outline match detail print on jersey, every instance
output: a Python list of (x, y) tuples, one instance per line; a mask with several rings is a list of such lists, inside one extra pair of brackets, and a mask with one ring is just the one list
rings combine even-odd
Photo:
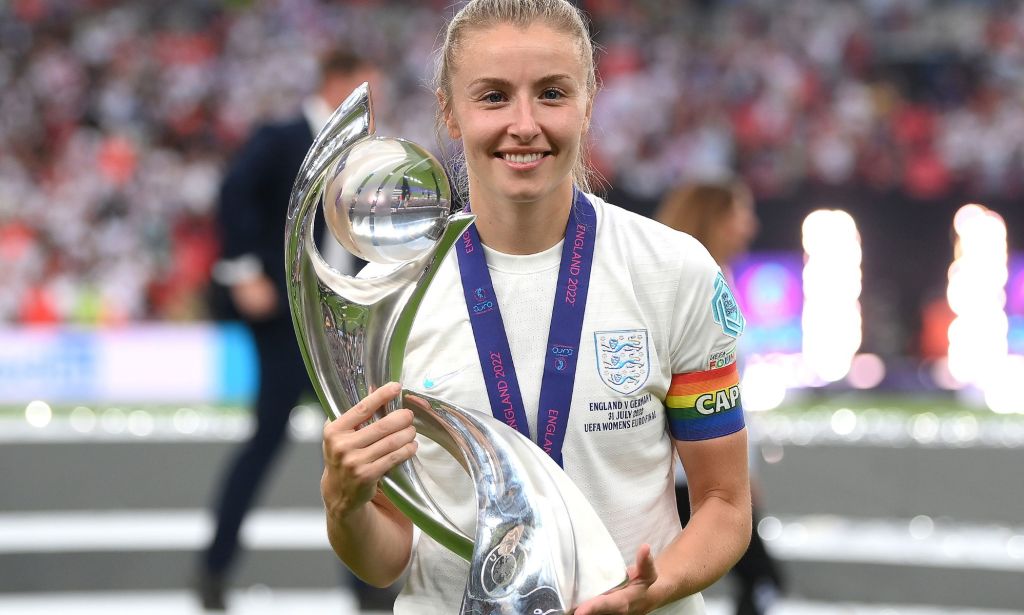
[(666, 402), (670, 431), (675, 439), (685, 441), (705, 440), (732, 434), (745, 426), (740, 396), (738, 366), (734, 363), (722, 368), (699, 372), (673, 375)]

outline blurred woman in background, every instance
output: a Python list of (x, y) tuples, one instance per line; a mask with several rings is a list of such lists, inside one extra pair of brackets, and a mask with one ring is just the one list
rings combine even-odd
[(728, 183), (697, 183), (684, 185), (670, 192), (664, 199), (655, 213), (655, 219), (672, 228), (688, 233), (703, 244), (720, 267), (727, 278), (731, 278), (731, 264), (739, 256), (746, 252), (757, 233), (759, 225), (754, 209), (752, 193), (746, 185), (738, 181)]

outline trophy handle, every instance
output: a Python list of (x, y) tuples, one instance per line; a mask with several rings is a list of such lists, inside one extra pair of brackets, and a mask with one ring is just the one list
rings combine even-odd
[[(319, 281), (316, 270), (327, 271), (330, 278), (345, 277), (327, 263), (315, 245), (313, 231), (316, 204), (322, 196), (326, 174), (336, 158), (359, 141), (368, 137), (374, 130), (369, 84), (364, 82), (336, 109), (325, 126), (316, 137), (301, 166), (291, 192), (285, 228), (285, 266), (289, 305), (299, 347), (315, 391), (330, 419), (337, 418), (337, 408), (347, 408), (351, 405), (338, 405), (340, 393), (357, 400), (365, 396), (368, 391), (355, 389), (337, 393), (325, 389), (317, 375), (316, 366), (330, 364), (329, 350), (324, 336), (314, 336), (307, 325), (320, 321)], [(349, 317), (359, 317), (350, 311)]]
[[(383, 277), (357, 280), (332, 268), (316, 248), (313, 234), (316, 206), (321, 198), (327, 175), (333, 164), (356, 144), (371, 136), (373, 125), (369, 86), (364, 82), (338, 107), (307, 153), (291, 192), (285, 231), (285, 265), (289, 304), (300, 351), (315, 391), (328, 418), (335, 419), (377, 387), (389, 381), (400, 379), (403, 354), (415, 311), (442, 258), (474, 219), (471, 215), (452, 216), (438, 244), (416, 259), (402, 264)], [(390, 472), (383, 482), (387, 496), (414, 519), (420, 519), (425, 532), (467, 560), (473, 551), (472, 540), (444, 514), (422, 484), (412, 463), (406, 462)], [(377, 360), (366, 365), (364, 358), (368, 347)], [(384, 412), (398, 408), (397, 399)]]

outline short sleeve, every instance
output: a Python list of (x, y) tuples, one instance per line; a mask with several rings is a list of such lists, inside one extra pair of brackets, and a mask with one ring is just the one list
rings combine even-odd
[(672, 341), (672, 379), (665, 402), (670, 432), (675, 439), (685, 441), (704, 440), (728, 435), (744, 428), (744, 422), (736, 361), (737, 342), (745, 326), (743, 315), (724, 275), (704, 248), (694, 240), (685, 246), (686, 255), (677, 296), (677, 311), (673, 314)]

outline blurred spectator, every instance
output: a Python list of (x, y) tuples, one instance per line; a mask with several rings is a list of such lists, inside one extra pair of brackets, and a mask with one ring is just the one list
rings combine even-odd
[[(209, 230), (218, 179), (227, 160), (255, 124), (290, 116), (314, 85), (317, 54), (342, 39), (388, 66), (376, 95), (379, 131), (432, 145), (433, 94), (425, 86), (435, 32), (451, 3), (413, 1), (325, 3), (314, 0), (257, 0), (222, 4), (190, 0), (173, 3), (41, 1), (0, 4), (0, 228), (20, 224), (30, 245), (3, 258), (0, 321), (107, 323), (152, 318), (195, 319), (209, 316), (201, 299), (217, 241)], [(915, 220), (914, 206), (956, 200), (1015, 205), (1024, 185), (1024, 4), (1011, 2), (834, 0), (669, 3), (583, 0), (603, 49), (599, 64), (604, 90), (594, 110), (593, 158), (618, 193), (615, 200), (641, 211), (676, 184), (738, 175), (746, 178), (760, 200), (800, 206), (814, 195), (837, 195), (866, 211), (876, 203), (907, 203), (886, 214), (896, 225)], [(790, 236), (767, 221), (762, 238)], [(913, 288), (913, 281), (891, 280), (892, 288)]]
[[(688, 233), (700, 241), (719, 265), (730, 285), (734, 286), (731, 271), (731, 263), (746, 251), (757, 232), (758, 222), (754, 210), (751, 192), (745, 185), (734, 182), (688, 184), (674, 190), (667, 195), (656, 212), (656, 219), (669, 226)], [(783, 588), (783, 581), (777, 564), (770, 556), (756, 529), (759, 521), (759, 499), (754, 462), (756, 458), (756, 443), (752, 434), (749, 438), (751, 445), (751, 485), (754, 520), (750, 546), (730, 573), (738, 582), (735, 611), (736, 615), (767, 615)], [(677, 470), (677, 504), (684, 527), (690, 515), (689, 496), (684, 474), (680, 465)]]
[[(289, 117), (316, 83), (316, 56), (342, 38), (389, 61), (389, 79), (377, 91), (379, 125), (398, 128), (391, 132), (430, 143), (434, 101), (420, 85), (426, 64), (434, 40), (416, 26), (441, 17), (430, 3), (410, 3), (400, 17), (378, 4), (330, 5), (304, 0), (219, 5), (188, 0), (171, 4), (106, 1), (85, 3), (17, 2), (0, 5), (0, 229), (18, 226), (21, 248), (2, 251), (0, 322), (110, 323), (151, 318), (192, 320), (209, 316), (203, 297), (219, 247), (212, 226), (218, 181), (227, 160), (256, 123)], [(386, 99), (400, 99), (419, 91), (419, 104), (393, 110)]]

